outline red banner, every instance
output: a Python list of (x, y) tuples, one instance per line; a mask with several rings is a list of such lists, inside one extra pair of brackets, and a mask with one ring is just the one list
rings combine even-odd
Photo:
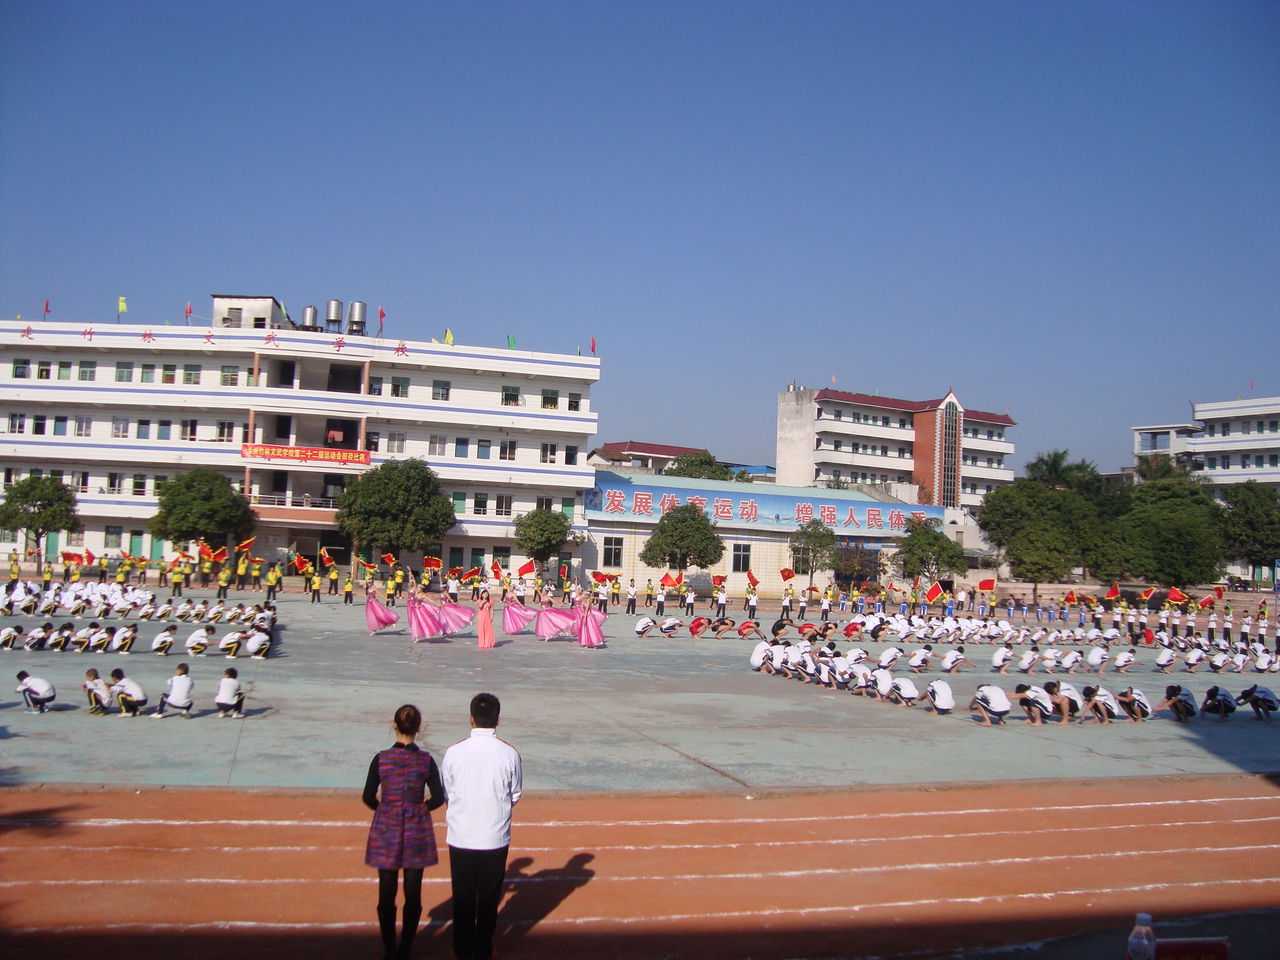
[(301, 447), (258, 444), (241, 444), (241, 458), (248, 458), (274, 460), (294, 460), (304, 462), (315, 461), (345, 464), (354, 464), (367, 465), (371, 463), (370, 451), (350, 450), (346, 449)]

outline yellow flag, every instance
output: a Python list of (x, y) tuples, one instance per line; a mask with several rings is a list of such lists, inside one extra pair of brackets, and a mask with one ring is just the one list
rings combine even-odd
[(126, 297), (122, 296), (118, 298), (118, 313), (121, 314), (127, 313), (127, 306)]
[(447, 328), (444, 337), (443, 342), (448, 345), (453, 345), (454, 341), (454, 337), (451, 329)]

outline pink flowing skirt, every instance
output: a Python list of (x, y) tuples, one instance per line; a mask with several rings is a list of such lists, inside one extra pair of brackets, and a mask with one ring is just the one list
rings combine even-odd
[(514, 603), (504, 604), (502, 615), (503, 631), (510, 635), (522, 632), (527, 629), (537, 616), (536, 610), (522, 604)]
[(602, 630), (602, 625), (608, 615), (597, 609), (587, 610), (581, 620), (577, 634), (580, 644), (585, 647), (592, 648), (604, 645), (605, 641)]
[(540, 639), (545, 640), (563, 633), (571, 631), (576, 621), (575, 615), (567, 611), (552, 607), (544, 609), (537, 613), (534, 624), (535, 635)]
[(399, 621), (399, 614), (386, 606), (375, 597), (371, 596), (366, 598), (365, 611), (366, 625), (372, 633), (391, 626)]
[(433, 605), (425, 601), (419, 600), (411, 595), (407, 601), (407, 618), (411, 634), (415, 641), (424, 640), (443, 634), (443, 628)]
[(447, 600), (443, 600), (440, 605), (439, 619), (445, 636), (456, 633), (468, 626), (476, 616), (476, 611), (451, 602)]

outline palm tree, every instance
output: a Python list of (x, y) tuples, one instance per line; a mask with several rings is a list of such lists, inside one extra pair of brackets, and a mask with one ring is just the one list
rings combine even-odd
[(1046, 452), (1038, 452), (1036, 458), (1028, 462), (1026, 469), (1027, 478), (1056, 489), (1070, 489), (1079, 491), (1090, 486), (1098, 477), (1097, 466), (1090, 461), (1083, 459), (1071, 462), (1069, 451), (1059, 449)]
[(1138, 457), (1135, 463), (1135, 471), (1140, 481), (1147, 482), (1172, 478), (1187, 474), (1186, 468), (1178, 465), (1169, 454), (1161, 453), (1153, 453)]

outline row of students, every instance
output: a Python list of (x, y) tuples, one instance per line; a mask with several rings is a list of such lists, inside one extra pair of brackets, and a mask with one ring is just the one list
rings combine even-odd
[[(98, 669), (88, 669), (81, 687), (85, 694), (91, 715), (104, 716), (111, 711), (113, 700), (118, 710), (117, 717), (128, 718), (137, 717), (149, 703), (148, 696), (141, 684), (117, 667), (110, 672), (110, 684), (101, 677)], [(186, 663), (180, 663), (167, 681), (165, 690), (151, 716), (157, 719), (164, 718), (168, 707), (190, 720), (195, 705), (193, 697), (194, 683)], [(44, 714), (57, 697), (56, 689), (50, 681), (21, 671), (16, 675), (20, 685), (15, 690), (23, 695), (27, 713)], [(214, 699), (220, 718), (243, 718), (244, 693), (235, 667), (225, 669)]]
[[(134, 623), (113, 627), (95, 621), (78, 629), (72, 622), (56, 628), (50, 621), (26, 631), (20, 623), (0, 628), (0, 650), (13, 650), (65, 652), (69, 649), (75, 653), (132, 654), (138, 637), (138, 627)], [(185, 639), (185, 651), (192, 656), (203, 656), (211, 647), (228, 658), (235, 658), (242, 648), (254, 659), (267, 660), (272, 646), (271, 620), (262, 621), (227, 632), (221, 639), (215, 638), (215, 628), (208, 624), (198, 627)], [(151, 639), (150, 651), (158, 655), (167, 656), (179, 638), (178, 624), (169, 624)]]

